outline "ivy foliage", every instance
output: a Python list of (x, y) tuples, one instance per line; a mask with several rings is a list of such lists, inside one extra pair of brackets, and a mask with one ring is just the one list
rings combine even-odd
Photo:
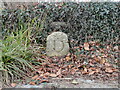
[[(120, 13), (120, 3), (102, 2), (104, 3), (95, 3), (91, 2), (87, 3), (83, 2), (79, 3), (75, 3), (71, 2), (67, 3), (61, 2), (63, 3), (43, 3), (35, 5), (27, 6), (27, 8), (25, 9), (19, 9), (11, 10), (7, 9), (3, 10), (2, 17), (2, 28), (3, 34), (6, 33), (7, 30), (15, 30), (28, 27), (28, 25), (31, 25), (37, 33), (36, 35), (36, 39), (38, 43), (45, 43), (46, 38), (51, 32), (56, 31), (61, 31), (66, 33), (67, 34), (68, 34), (70, 41), (73, 40), (74, 42), (70, 44), (74, 46), (75, 46), (87, 41), (92, 40), (98, 40), (102, 42), (105, 42), (112, 43), (116, 44), (118, 40), (120, 31), (120, 17), (119, 19)], [(70, 25), (67, 27), (61, 27), (61, 28), (57, 30), (51, 27), (51, 23), (54, 22), (64, 22)], [(42, 30), (40, 29), (41, 27), (42, 24)]]

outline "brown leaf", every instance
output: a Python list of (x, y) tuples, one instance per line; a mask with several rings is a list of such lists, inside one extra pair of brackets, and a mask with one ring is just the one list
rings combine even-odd
[(61, 67), (56, 74), (59, 75), (61, 74)]
[(57, 77), (57, 74), (53, 74), (55, 73), (48, 75), (52, 77)]
[(96, 72), (100, 72), (100, 69), (96, 69), (95, 73)]
[(95, 55), (90, 56), (93, 58), (97, 56)]
[(71, 59), (68, 55), (65, 59), (68, 61), (72, 60)]
[(97, 68), (91, 67), (90, 66), (89, 70), (95, 71), (96, 69)]
[(117, 76), (120, 74), (116, 73), (111, 74), (115, 77), (119, 77)]
[(88, 73), (90, 74), (88, 75), (92, 75), (97, 71), (92, 71)]
[(107, 54), (103, 54), (101, 57), (105, 58), (109, 56)]
[(74, 67), (75, 66), (71, 64), (67, 66), (70, 68), (70, 69)]
[(33, 2), (33, 6), (35, 6), (39, 4), (40, 3), (35, 2), (34, 4)]
[(89, 72), (87, 72), (83, 71), (82, 74), (89, 74)]
[(100, 62), (100, 59), (98, 57), (94, 57), (94, 59), (96, 62)]
[(119, 70), (115, 68), (111, 69), (115, 72), (118, 72)]
[(84, 68), (84, 71), (87, 72), (87, 68)]
[(43, 71), (37, 71), (37, 73), (41, 74), (45, 72)]
[(112, 65), (108, 63), (105, 63), (105, 66), (109, 66), (108, 67)]
[(45, 82), (49, 83), (49, 81), (47, 80), (42, 80), (38, 83), (44, 83)]
[(90, 66), (94, 66), (95, 65), (90, 62), (89, 64)]
[(100, 64), (104, 64), (106, 61), (107, 60), (103, 58), (100, 60)]
[(109, 68), (109, 67), (105, 69), (105, 72), (112, 73), (113, 72), (112, 68)]
[(62, 74), (67, 75), (69, 72), (66, 70), (64, 70), (63, 69)]
[(32, 77), (33, 80), (39, 77), (37, 76), (39, 75), (34, 75), (36, 76)]
[(40, 77), (44, 76), (44, 74), (40, 74)]
[(72, 76), (73, 75), (77, 72), (73, 69), (71, 71)]
[(30, 85), (35, 85), (35, 82), (31, 81), (33, 82), (29, 82)]
[(89, 45), (90, 44), (86, 42), (85, 44), (84, 42), (84, 49), (86, 50), (90, 50)]
[(51, 73), (48, 72), (44, 73), (44, 75), (49, 76), (50, 74)]
[(18, 84), (15, 83), (11, 83), (11, 86), (14, 87)]

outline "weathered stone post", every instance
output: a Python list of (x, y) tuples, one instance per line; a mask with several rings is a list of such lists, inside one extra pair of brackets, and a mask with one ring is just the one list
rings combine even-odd
[(48, 56), (62, 56), (66, 55), (69, 51), (69, 49), (68, 38), (66, 34), (62, 32), (54, 32), (47, 37), (47, 41), (46, 52)]

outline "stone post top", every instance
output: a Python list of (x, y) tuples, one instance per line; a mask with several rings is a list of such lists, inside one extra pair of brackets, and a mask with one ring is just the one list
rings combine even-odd
[(66, 34), (62, 32), (58, 31), (56, 32), (52, 32), (49, 36), (48, 34), (47, 41), (48, 39), (61, 41), (68, 42), (68, 38), (67, 34)]
[(59, 31), (57, 31), (55, 32), (52, 32), (51, 35), (52, 35), (56, 34), (54, 35), (58, 34), (56, 35), (62, 35), (60, 34), (68, 36), (63, 32)]

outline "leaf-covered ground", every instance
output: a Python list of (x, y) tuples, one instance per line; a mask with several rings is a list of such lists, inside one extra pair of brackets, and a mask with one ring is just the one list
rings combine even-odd
[[(84, 78), (83, 81), (89, 80), (94, 81), (94, 80), (98, 82), (100, 81), (103, 82), (107, 81), (110, 82), (117, 82), (111, 87), (115, 87), (118, 85), (117, 80), (118, 82), (118, 66), (117, 66), (119, 62), (118, 61), (118, 53), (119, 51), (118, 46), (107, 45), (106, 48), (100, 48), (100, 44), (92, 41), (93, 42), (87, 42), (80, 46), (73, 48), (79, 51), (84, 49), (85, 51), (90, 52), (88, 55), (84, 54), (75, 55), (74, 53), (68, 53), (68, 55), (61, 57), (49, 57), (45, 55), (38, 57), (33, 57), (35, 58), (39, 61), (37, 62), (41, 62), (41, 65), (33, 65), (34, 68), (35, 66), (36, 71), (31, 71), (31, 73), (28, 73), (28, 77), (23, 77), (22, 83), (25, 84), (36, 85), (40, 85), (43, 83), (49, 83), (54, 82), (58, 83), (61, 82), (60, 84), (64, 83), (63, 86), (64, 88), (64, 84), (68, 82), (69, 80), (68, 81), (64, 81), (67, 80), (64, 78), (70, 78), (70, 80), (69, 85), (72, 87), (70, 84), (74, 84), (76, 85), (80, 83), (81, 83), (81, 78)], [(16, 82), (11, 84), (12, 86), (16, 86), (18, 83)], [(92, 86), (87, 86), (90, 87), (94, 87), (95, 83), (93, 82), (91, 82)], [(53, 80), (53, 78), (59, 78), (58, 81)], [(101, 86), (101, 88), (103, 84), (103, 87), (106, 87), (102, 82)], [(63, 77), (63, 81), (59, 80)], [(96, 50), (94, 47), (95, 45), (97, 48)], [(45, 59), (46, 60), (41, 60), (41, 58)], [(115, 84), (116, 86), (114, 86)], [(77, 80), (79, 81), (76, 81)]]

